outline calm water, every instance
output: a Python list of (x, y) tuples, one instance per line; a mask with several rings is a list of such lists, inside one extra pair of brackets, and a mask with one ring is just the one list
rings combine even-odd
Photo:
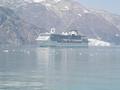
[(16, 49), (12, 48), (8, 49), (3, 48), (5, 49), (0, 49), (0, 90), (120, 90), (120, 48), (22, 48)]

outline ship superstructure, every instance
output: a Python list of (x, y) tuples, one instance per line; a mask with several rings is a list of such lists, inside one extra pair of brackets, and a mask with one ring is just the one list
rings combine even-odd
[(41, 33), (39, 36), (36, 40), (39, 46), (44, 47), (48, 46), (53, 47), (59, 47), (57, 46), (62, 47), (77, 47), (86, 46), (84, 47), (88, 46), (88, 38), (86, 36), (79, 34), (77, 30), (73, 30), (69, 32), (62, 32), (61, 34), (57, 34), (56, 35), (55, 30), (51, 30), (51, 32), (49, 33), (45, 32), (47, 33)]

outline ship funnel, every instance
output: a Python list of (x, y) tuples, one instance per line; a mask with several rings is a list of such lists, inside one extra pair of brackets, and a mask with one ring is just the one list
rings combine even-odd
[(56, 29), (55, 28), (51, 28), (51, 29), (50, 33), (53, 34), (54, 34)]

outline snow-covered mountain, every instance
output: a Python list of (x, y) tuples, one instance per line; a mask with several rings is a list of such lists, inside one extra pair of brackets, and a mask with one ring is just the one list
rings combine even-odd
[[(17, 14), (21, 21), (20, 22), (22, 26), (23, 24), (21, 32), (27, 32), (25, 31), (29, 32), (30, 35), (25, 34), (21, 36), (25, 38), (26, 36), (29, 42), (33, 42), (37, 36), (40, 32), (44, 32), (48, 31), (52, 28), (56, 28), (56, 30), (58, 33), (64, 31), (74, 30), (78, 30), (83, 34), (87, 36), (89, 37), (87, 38), (99, 39), (97, 40), (108, 42), (115, 44), (120, 44), (120, 16), (105, 11), (101, 11), (93, 9), (90, 9), (83, 6), (78, 2), (74, 0), (34, 0), (25, 0), (25, 4), (22, 4), (16, 7), (15, 12)], [(31, 26), (35, 26), (33, 30)], [(24, 24), (25, 23), (27, 24)], [(35, 34), (36, 33), (38, 34)]]
[[(86, 35), (90, 38), (94, 38), (109, 42), (114, 43), (119, 43), (120, 39), (119, 34), (120, 36), (120, 16), (110, 13), (103, 11), (99, 11), (91, 9), (89, 9), (83, 6), (78, 2), (73, 0), (41, 0), (38, 4), (43, 5), (48, 12), (45, 13), (48, 15), (47, 18), (51, 15), (50, 12), (54, 13), (53, 17), (50, 24), (53, 24), (52, 21), (56, 20), (56, 19), (61, 22), (57, 23), (59, 22), (54, 22), (57, 24), (49, 27), (54, 27), (56, 28), (58, 32), (66, 30), (71, 30), (73, 29), (78, 30), (82, 33)], [(45, 18), (43, 19), (41, 23), (45, 21), (44, 20), (48, 22), (48, 18), (47, 20), (45, 15), (44, 17), (41, 18)], [(37, 19), (39, 20), (41, 17), (41, 16), (42, 15), (38, 15)], [(35, 4), (32, 3), (33, 7)], [(30, 17), (33, 18), (34, 15)], [(50, 30), (50, 28), (46, 28), (49, 30)], [(40, 8), (36, 8), (39, 9), (40, 11)], [(31, 13), (31, 10), (27, 10), (30, 11)], [(39, 11), (38, 13), (40, 13)]]

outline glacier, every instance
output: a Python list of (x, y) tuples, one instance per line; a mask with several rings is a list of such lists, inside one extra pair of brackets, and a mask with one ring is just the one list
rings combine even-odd
[(89, 46), (100, 46), (104, 47), (108, 46), (108, 47), (112, 45), (108, 42), (102, 41), (103, 40), (93, 39), (88, 39), (89, 43)]

